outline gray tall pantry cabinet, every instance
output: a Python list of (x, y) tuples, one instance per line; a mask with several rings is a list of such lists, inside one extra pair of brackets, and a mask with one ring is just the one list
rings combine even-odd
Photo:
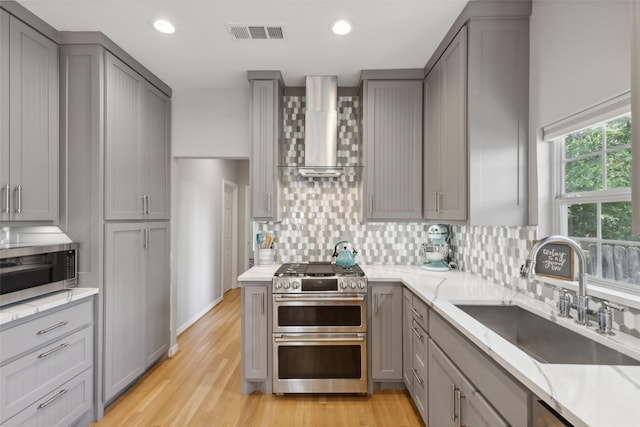
[(54, 221), (58, 219), (58, 150), (59, 144), (58, 87), (58, 47), (53, 41), (4, 10), (0, 10), (0, 83), (2, 96), (0, 100), (0, 221)]
[(61, 94), (62, 197), (61, 226), (80, 247), (78, 268), (80, 285), (100, 287), (98, 310), (98, 348), (96, 362), (99, 411), (112, 401), (150, 366), (167, 354), (170, 334), (169, 316), (170, 180), (169, 170), (170, 104), (171, 89), (102, 34), (98, 33), (63, 33), (60, 50)]

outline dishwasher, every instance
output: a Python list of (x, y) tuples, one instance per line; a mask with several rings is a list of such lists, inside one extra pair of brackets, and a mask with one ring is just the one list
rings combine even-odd
[(572, 427), (574, 426), (564, 419), (564, 418), (542, 401), (537, 400), (535, 407), (535, 427)]

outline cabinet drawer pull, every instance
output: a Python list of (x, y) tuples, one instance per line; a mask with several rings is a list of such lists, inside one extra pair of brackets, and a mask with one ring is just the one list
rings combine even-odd
[(421, 340), (425, 337), (424, 336), (420, 334), (416, 328), (412, 326), (411, 328), (415, 335)]
[(58, 399), (68, 392), (68, 389), (64, 389), (60, 391), (55, 395), (46, 401), (39, 405), (38, 405), (37, 409), (43, 409), (45, 408), (56, 400)]
[(3, 198), (3, 204), (2, 213), (6, 214), (10, 213), (10, 188), (9, 184), (6, 184), (3, 188), (3, 193), (4, 191)]
[(418, 318), (422, 318), (423, 316), (416, 310), (414, 309), (416, 308), (411, 307), (410, 309), (414, 315)]
[(145, 213), (145, 214), (149, 214), (150, 206), (150, 200), (149, 195), (145, 195), (146, 204)]
[(37, 332), (37, 335), (41, 335), (49, 332), (56, 329), (66, 325), (70, 322), (67, 321), (64, 321), (57, 324), (44, 329)]
[(422, 385), (424, 381), (419, 377), (415, 368), (411, 368), (411, 372), (412, 371), (414, 376), (420, 385)]
[(46, 352), (39, 355), (38, 354), (38, 358), (44, 358), (54, 353), (67, 347), (68, 347), (69, 344), (68, 343), (64, 343)]

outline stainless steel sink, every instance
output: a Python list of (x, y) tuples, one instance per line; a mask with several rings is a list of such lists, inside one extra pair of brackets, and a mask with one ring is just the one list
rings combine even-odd
[(639, 361), (561, 326), (549, 320), (514, 305), (456, 305), (462, 310), (478, 321), (540, 362), (544, 363), (565, 364), (630, 365), (640, 365)]

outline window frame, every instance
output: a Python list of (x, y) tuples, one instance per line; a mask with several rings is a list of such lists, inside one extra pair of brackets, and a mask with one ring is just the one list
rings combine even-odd
[[(552, 199), (552, 226), (555, 233), (568, 236), (568, 206), (574, 204), (588, 204), (595, 203), (597, 210), (597, 233), (595, 238), (587, 238), (571, 237), (579, 243), (584, 242), (596, 243), (598, 247), (598, 257), (602, 258), (601, 245), (619, 242), (623, 244), (640, 247), (640, 242), (602, 239), (601, 220), (601, 208), (603, 203), (618, 202), (627, 202), (632, 203), (632, 191), (630, 187), (568, 193), (564, 192), (565, 165), (567, 161), (564, 157), (564, 139), (567, 135), (596, 126), (603, 123), (631, 113), (629, 97), (624, 97), (621, 101), (609, 101), (577, 114), (543, 129), (543, 135), (553, 144), (552, 155), (552, 181), (553, 189), (551, 193)], [(588, 282), (607, 290), (612, 290), (640, 297), (640, 285), (631, 284), (589, 275)], [(603, 179), (606, 179), (606, 159), (602, 159), (603, 169)], [(601, 276), (602, 263), (600, 261), (596, 275)], [(601, 152), (611, 152), (619, 150), (603, 148)]]

